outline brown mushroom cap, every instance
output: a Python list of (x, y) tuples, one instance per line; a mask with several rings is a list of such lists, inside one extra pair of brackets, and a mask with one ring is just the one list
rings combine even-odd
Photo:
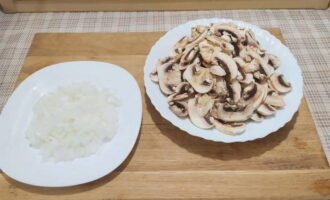
[(207, 129), (211, 128), (215, 125), (213, 125), (213, 120), (212, 118), (207, 116), (213, 105), (214, 101), (209, 95), (205, 94), (201, 95), (197, 95), (193, 98), (188, 100), (188, 112), (191, 122), (200, 128)]
[(291, 84), (289, 83), (285, 80), (283, 75), (278, 73), (274, 73), (270, 78), (270, 83), (274, 89), (280, 93), (286, 93), (292, 90)]
[(212, 75), (209, 70), (208, 68), (200, 67), (196, 66), (190, 66), (185, 70), (183, 74), (183, 78), (189, 82), (196, 92), (201, 93), (205, 93), (209, 92), (212, 88), (214, 83)]
[(242, 122), (236, 123), (238, 122), (231, 123), (227, 123), (220, 120), (214, 120), (214, 123), (215, 127), (217, 130), (226, 134), (236, 136), (234, 135), (239, 135), (245, 131), (246, 127), (245, 123), (240, 123)]

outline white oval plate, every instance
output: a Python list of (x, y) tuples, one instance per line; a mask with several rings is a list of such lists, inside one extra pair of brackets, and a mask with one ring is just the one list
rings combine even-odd
[[(112, 64), (100, 62), (88, 61), (80, 61), (76, 62), (68, 62), (56, 64), (42, 69), (34, 73), (21, 83), (9, 99), (2, 111), (0, 118), (0, 169), (9, 176), (18, 181), (33, 185), (53, 187), (70, 186), (84, 183), (92, 181), (104, 176), (118, 167), (124, 161), (131, 151), (138, 137), (142, 116), (142, 103), (140, 90), (136, 81), (131, 74), (122, 68)], [(95, 154), (88, 157), (76, 159), (72, 161), (55, 163), (43, 161), (37, 150), (29, 146), (29, 143), (25, 136), (25, 132), (29, 125), (33, 111), (33, 107), (40, 97), (45, 94), (55, 90), (58, 86), (65, 85), (74, 82), (88, 82), (100, 89), (107, 89), (120, 99), (119, 124), (116, 135)]]
[[(296, 60), (291, 51), (269, 32), (254, 25), (239, 21), (227, 19), (213, 18), (209, 19), (201, 19), (185, 23), (167, 32), (164, 36), (159, 39), (151, 49), (146, 61), (144, 71), (144, 80), (147, 94), (154, 106), (163, 117), (179, 128), (192, 135), (200, 137), (209, 140), (228, 143), (237, 142), (243, 142), (253, 140), (258, 138), (262, 138), (284, 126), (293, 116), (298, 109), (303, 93), (303, 81), (300, 68), (298, 65)], [(269, 117), (261, 123), (252, 122), (248, 122), (246, 130), (244, 133), (238, 136), (230, 136), (213, 129), (209, 130), (201, 129), (193, 125), (189, 119), (181, 119), (169, 110), (165, 97), (160, 90), (158, 84), (154, 83), (150, 80), (149, 75), (156, 63), (158, 59), (170, 55), (170, 49), (179, 39), (186, 35), (190, 35), (191, 29), (193, 26), (200, 25), (208, 25), (211, 23), (220, 23), (231, 22), (237, 24), (237, 25), (251, 29), (255, 34), (257, 39), (260, 43), (261, 47), (265, 49), (270, 53), (277, 55), (281, 61), (281, 66), (277, 71), (284, 74), (287, 80), (292, 84), (293, 90), (285, 96), (286, 105), (284, 109), (277, 111), (275, 117)]]

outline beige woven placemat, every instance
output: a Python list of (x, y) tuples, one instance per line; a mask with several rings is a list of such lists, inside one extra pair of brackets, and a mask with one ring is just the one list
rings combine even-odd
[(201, 18), (215, 17), (228, 18), (245, 21), (263, 27), (280, 27), (284, 36), (287, 45), (296, 57), (303, 71), (304, 81), (304, 93), (306, 97), (313, 115), (324, 149), (327, 155), (328, 161), (330, 161), (330, 10), (256, 10), (196, 11), (174, 12), (127, 12), (61, 13), (9, 14), (0, 13), (0, 110), (11, 93), (28, 49), (35, 33), (40, 32), (111, 32), (144, 31), (166, 31), (180, 24), (190, 20)]

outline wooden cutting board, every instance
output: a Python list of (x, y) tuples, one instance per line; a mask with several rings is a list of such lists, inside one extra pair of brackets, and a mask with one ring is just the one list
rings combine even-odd
[[(270, 135), (265, 138), (250, 142), (227, 144), (208, 141), (192, 136), (180, 130), (161, 117), (151, 104), (145, 93), (143, 83), (143, 70), (145, 59), (151, 47), (164, 33), (160, 32), (150, 32), (148, 33), (44, 33), (36, 34), (24, 63), (17, 82), (17, 85), (36, 70), (55, 63), (77, 60), (92, 60), (108, 62), (119, 65), (128, 70), (137, 80), (143, 94), (143, 120), (139, 138), (135, 147), (127, 160), (114, 172), (96, 181), (83, 185), (65, 188), (41, 188), (18, 183), (1, 173), (0, 180), (0, 199), (44, 200), (53, 199), (79, 200), (92, 199), (155, 199), (187, 198), (202, 199), (330, 199), (330, 171), (316, 131), (312, 117), (305, 100), (303, 100), (299, 110), (288, 124), (277, 132)], [(267, 29), (283, 41), (279, 28)]]

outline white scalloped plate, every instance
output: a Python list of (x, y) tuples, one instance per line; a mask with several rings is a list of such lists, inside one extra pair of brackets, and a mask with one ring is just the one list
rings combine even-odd
[[(193, 21), (180, 25), (169, 31), (155, 43), (151, 49), (146, 61), (144, 69), (144, 78), (147, 95), (148, 95), (153, 105), (163, 117), (179, 128), (194, 136), (197, 136), (209, 140), (228, 143), (237, 142), (243, 142), (253, 140), (264, 137), (284, 126), (287, 122), (291, 120), (294, 114), (298, 110), (303, 94), (303, 80), (300, 67), (299, 67), (295, 58), (289, 49), (284, 45), (280, 41), (267, 31), (256, 26), (245, 22), (227, 19), (213, 18), (209, 19), (201, 19)], [(188, 118), (182, 119), (178, 117), (168, 109), (168, 105), (165, 97), (160, 90), (158, 84), (154, 83), (150, 80), (149, 75), (156, 63), (158, 59), (170, 55), (170, 49), (174, 43), (184, 36), (189, 35), (192, 27), (198, 25), (208, 25), (211, 23), (218, 23), (220, 22), (224, 23), (231, 22), (243, 27), (251, 29), (254, 33), (262, 48), (267, 50), (268, 52), (276, 55), (280, 58), (281, 66), (277, 71), (284, 74), (287, 80), (292, 84), (293, 90), (289, 93), (285, 95), (285, 108), (277, 111), (275, 117), (269, 117), (261, 123), (251, 122), (253, 121), (247, 123), (246, 131), (242, 134), (237, 136), (230, 136), (213, 129), (208, 130), (199, 128), (193, 125)]]
[[(124, 69), (118, 66), (109, 63), (90, 61), (75, 61), (71, 62), (60, 63), (46, 67), (32, 74), (18, 86), (9, 99), (0, 116), (0, 164), (1, 170), (9, 176), (18, 181), (33, 185), (41, 186), (54, 187), (70, 186), (84, 183), (92, 181), (104, 176), (117, 168), (127, 157), (131, 151), (138, 137), (142, 116), (142, 102), (140, 90), (136, 81), (133, 76)], [(44, 161), (37, 150), (30, 147), (29, 143), (25, 136), (25, 131), (29, 125), (33, 112), (33, 106), (43, 95), (53, 91), (60, 86), (75, 82), (87, 82), (100, 89), (106, 89), (114, 94), (120, 100), (119, 119), (117, 132), (110, 142), (105, 143), (99, 151), (90, 156), (65, 162), (48, 162)]]

